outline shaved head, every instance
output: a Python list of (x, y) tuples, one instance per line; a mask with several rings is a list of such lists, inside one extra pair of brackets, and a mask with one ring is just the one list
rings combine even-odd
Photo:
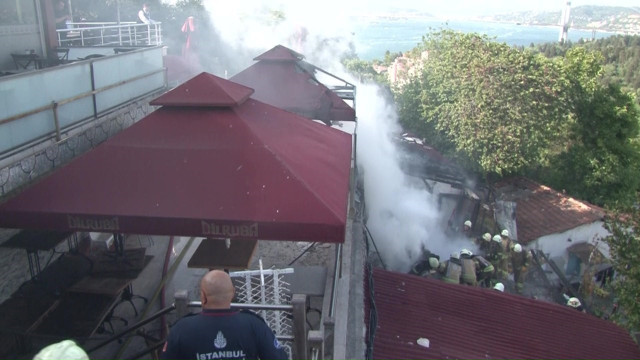
[(200, 285), (202, 307), (212, 309), (228, 309), (235, 294), (235, 290), (230, 277), (226, 272), (218, 270), (212, 270), (203, 276)]

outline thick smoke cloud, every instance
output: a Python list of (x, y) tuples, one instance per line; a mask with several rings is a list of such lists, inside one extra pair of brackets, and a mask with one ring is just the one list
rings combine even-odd
[[(340, 58), (353, 48), (350, 39), (351, 32), (349, 18), (339, 15), (349, 13), (348, 2), (328, 1), (309, 9), (307, 3), (259, 3), (241, 0), (229, 2), (205, 2), (217, 35), (224, 43), (225, 54), (220, 54), (221, 47), (212, 50), (210, 57), (232, 59), (228, 64), (215, 64), (226, 68), (206, 69), (211, 73), (231, 76), (254, 63), (252, 58), (279, 44), (286, 46), (303, 54), (308, 62), (332, 73), (357, 85), (357, 151), (358, 165), (364, 176), (368, 221), (367, 225), (388, 269), (407, 271), (420, 254), (422, 246), (446, 259), (450, 252), (468, 246), (468, 242), (453, 241), (445, 236), (441, 225), (445, 222), (439, 214), (434, 196), (427, 191), (421, 180), (409, 177), (401, 171), (399, 163), (399, 151), (392, 139), (400, 133), (395, 110), (383, 96), (376, 85), (358, 83), (347, 74), (340, 63)], [(274, 15), (284, 14), (285, 21), (274, 21)]]

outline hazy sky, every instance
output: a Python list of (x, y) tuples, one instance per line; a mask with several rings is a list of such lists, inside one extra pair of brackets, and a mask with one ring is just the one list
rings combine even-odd
[[(394, 1), (384, 0), (353, 0), (349, 1), (339, 0), (327, 0), (317, 3), (315, 8), (308, 2), (297, 0), (233, 0), (234, 4), (246, 2), (248, 6), (263, 7), (271, 7), (281, 3), (285, 7), (303, 8), (307, 11), (316, 11), (325, 12), (326, 9), (330, 9), (334, 12), (344, 14), (354, 14), (370, 12), (380, 12), (403, 8), (412, 8), (431, 13), (435, 15), (455, 17), (462, 16), (486, 15), (529, 10), (547, 11), (552, 10), (560, 11), (567, 0), (398, 0)], [(640, 8), (640, 0), (572, 0), (572, 6), (591, 5), (624, 6), (634, 6)], [(217, 0), (205, 0), (205, 4), (215, 8), (222, 3)], [(162, 0), (168, 3), (175, 3), (175, 0)]]
[[(477, 16), (512, 12), (533, 10), (542, 11), (560, 11), (564, 6), (567, 0), (538, 0), (534, 1), (528, 0), (401, 0), (393, 2), (386, 0), (356, 0), (350, 2), (347, 6), (356, 10), (366, 11), (367, 7), (371, 11), (384, 11), (388, 9), (399, 8), (412, 8), (431, 13), (435, 15), (448, 16)], [(572, 0), (572, 7), (587, 5), (628, 6), (634, 6), (640, 8), (640, 1), (636, 0)], [(328, 0), (336, 4), (345, 3), (344, 1), (334, 0)]]

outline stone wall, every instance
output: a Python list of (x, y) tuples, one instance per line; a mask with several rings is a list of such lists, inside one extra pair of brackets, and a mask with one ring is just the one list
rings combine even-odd
[(63, 140), (59, 141), (52, 140), (28, 149), (12, 157), (8, 164), (0, 167), (0, 203), (8, 195), (17, 191), (58, 167), (67, 163), (76, 157), (96, 147), (107, 139), (141, 119), (155, 108), (147, 103), (155, 94), (148, 98), (126, 105), (116, 111), (89, 122), (71, 132), (62, 134)]
[[(154, 110), (148, 103), (150, 99), (155, 97), (159, 94), (153, 94), (147, 98), (124, 106), (118, 110), (88, 123), (70, 133), (63, 134), (64, 140), (57, 142), (53, 141), (30, 148), (17, 155), (12, 157), (12, 161), (0, 168), (0, 203), (7, 196), (18, 192), (40, 177), (67, 163), (76, 157), (96, 147), (107, 139), (130, 126), (141, 119)], [(29, 265), (26, 250), (2, 247), (1, 244), (20, 231), (16, 229), (0, 229), (0, 263), (3, 269), (0, 290), (0, 303), (4, 301), (26, 281), (30, 279)], [(40, 262), (43, 268), (69, 249), (65, 240), (52, 252), (43, 251), (39, 252)]]

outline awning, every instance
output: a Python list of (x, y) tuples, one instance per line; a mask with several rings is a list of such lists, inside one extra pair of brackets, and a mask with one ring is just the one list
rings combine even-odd
[(304, 119), (299, 116), (249, 98), (253, 90), (207, 73), (202, 73), (150, 103), (162, 107), (92, 150), (0, 205), (0, 227), (39, 229), (231, 238), (331, 242), (344, 242), (352, 151), (351, 136), (341, 131)]
[(252, 98), (312, 119), (321, 120), (326, 122), (335, 121), (355, 121), (355, 110), (336, 94), (316, 79), (315, 72), (320, 69), (303, 61), (303, 56), (296, 52), (283, 46), (279, 45), (255, 58), (258, 62), (232, 77), (233, 81), (255, 89)]

